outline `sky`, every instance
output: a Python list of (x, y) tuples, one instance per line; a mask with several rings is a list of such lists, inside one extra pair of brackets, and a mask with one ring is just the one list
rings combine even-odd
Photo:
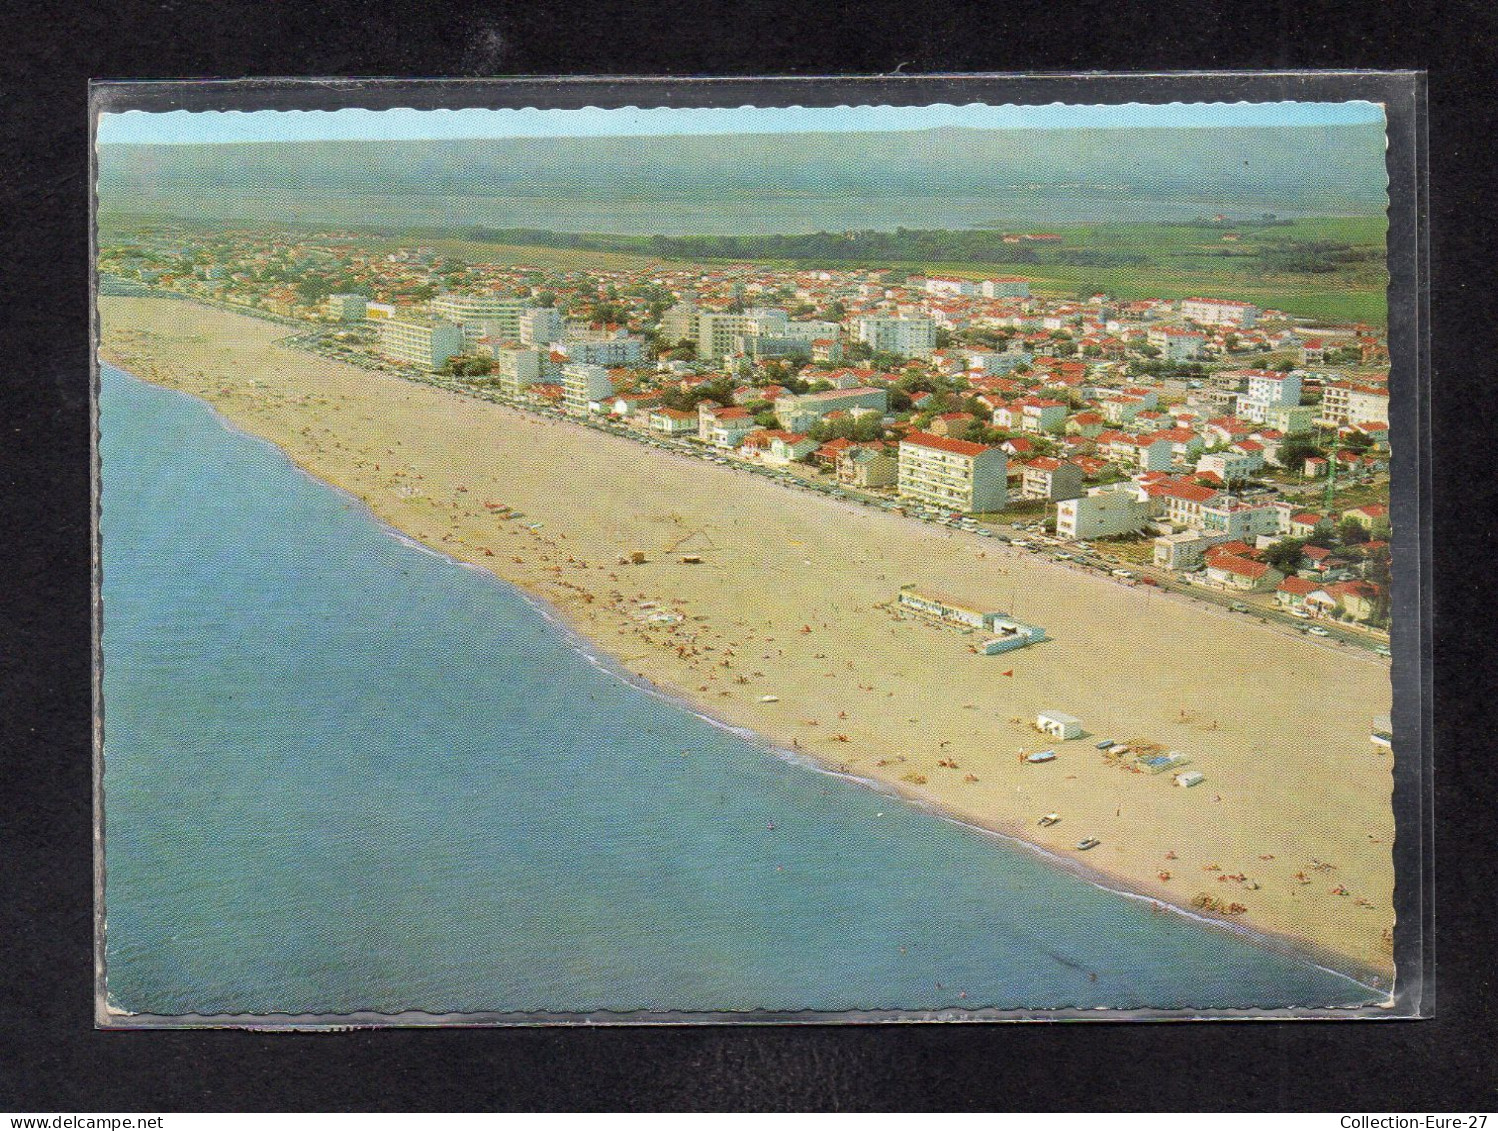
[(637, 136), (902, 130), (956, 127), (1000, 129), (1274, 126), (1301, 126), (1382, 122), (1382, 107), (1368, 102), (1321, 103), (1284, 101), (1280, 103), (993, 106), (977, 105), (799, 107), (556, 109), (371, 110), (352, 108), (333, 111), (129, 111), (99, 115), (99, 144), (176, 144), (373, 139), (386, 140), (534, 137)]

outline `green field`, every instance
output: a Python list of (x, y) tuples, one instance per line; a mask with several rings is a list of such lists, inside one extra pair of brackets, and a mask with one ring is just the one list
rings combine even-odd
[[(662, 265), (718, 269), (735, 264), (797, 270), (823, 267), (840, 269), (889, 268), (979, 278), (1011, 273), (1031, 279), (1038, 294), (1050, 297), (1073, 297), (1102, 292), (1120, 299), (1181, 298), (1197, 295), (1242, 299), (1304, 319), (1385, 325), (1387, 317), (1384, 216), (1308, 217), (1284, 223), (1192, 224), (1128, 223), (1055, 225), (1050, 228), (1064, 237), (1060, 248), (1020, 246), (991, 253), (982, 260), (942, 257), (817, 260), (813, 257), (666, 255), (645, 236), (583, 235), (586, 247), (549, 246), (550, 233), (537, 233), (535, 242), (462, 238), (467, 233), (429, 228), (370, 233), (367, 247), (381, 252), (418, 243), (473, 263), (534, 266), (540, 269), (638, 271)], [(926, 233), (925, 247), (961, 242), (967, 233)], [(1055, 261), (1095, 256), (1097, 264)], [(118, 227), (123, 217), (111, 217), (100, 226)], [(746, 246), (753, 246), (758, 237), (742, 237)], [(303, 231), (316, 225), (287, 225)], [(984, 234), (992, 246), (995, 234)]]

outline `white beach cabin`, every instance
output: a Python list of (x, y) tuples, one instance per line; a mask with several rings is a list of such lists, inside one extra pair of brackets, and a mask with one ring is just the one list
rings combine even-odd
[(1075, 717), (1058, 711), (1047, 711), (1037, 714), (1035, 727), (1048, 735), (1063, 740), (1078, 738), (1083, 734), (1082, 722)]

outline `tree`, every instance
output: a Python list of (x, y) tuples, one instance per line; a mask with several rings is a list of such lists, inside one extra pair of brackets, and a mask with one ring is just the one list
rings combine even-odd
[(1321, 457), (1325, 454), (1323, 450), (1307, 432), (1286, 436), (1279, 447), (1278, 458), (1281, 465), (1290, 469), (1299, 469), (1308, 458)]
[(1294, 574), (1299, 565), (1304, 547), (1306, 543), (1306, 539), (1287, 538), (1279, 541), (1266, 548), (1264, 552), (1264, 561), (1274, 569), (1288, 576)]
[(1340, 540), (1344, 546), (1353, 546), (1361, 544), (1369, 540), (1369, 532), (1355, 519), (1350, 517), (1343, 519), (1338, 528), (1338, 533)]

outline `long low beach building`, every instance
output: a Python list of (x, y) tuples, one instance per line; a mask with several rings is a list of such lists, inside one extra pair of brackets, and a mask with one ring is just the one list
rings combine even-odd
[(388, 357), (429, 371), (438, 369), (450, 358), (463, 353), (466, 345), (462, 329), (455, 324), (442, 321), (403, 319), (389, 319), (378, 323), (380, 351)]
[(1047, 639), (1044, 630), (999, 611), (987, 611), (951, 598), (908, 585), (901, 588), (897, 601), (900, 609), (959, 627), (992, 633), (993, 637), (982, 646), (982, 653), (990, 655), (1002, 653)]

